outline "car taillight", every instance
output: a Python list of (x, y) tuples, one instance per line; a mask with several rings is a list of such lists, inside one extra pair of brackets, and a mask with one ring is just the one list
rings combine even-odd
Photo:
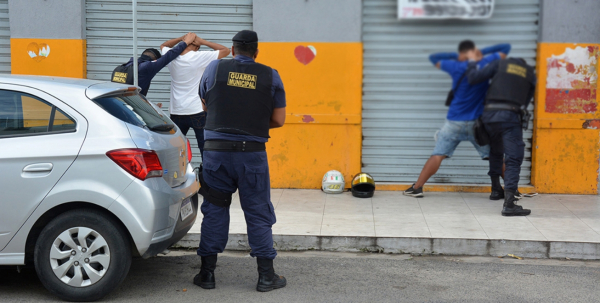
[(145, 180), (154, 177), (162, 177), (163, 171), (159, 158), (155, 151), (140, 149), (120, 149), (107, 152), (106, 155), (117, 164), (133, 176), (141, 180)]
[(192, 158), (192, 153), (191, 146), (188, 138), (187, 141), (187, 154), (188, 162), (191, 162)]

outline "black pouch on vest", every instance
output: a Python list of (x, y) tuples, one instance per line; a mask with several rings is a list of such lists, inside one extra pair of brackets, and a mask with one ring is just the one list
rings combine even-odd
[(127, 63), (126, 63), (116, 67), (113, 71), (112, 75), (111, 76), (111, 82), (114, 82), (124, 84), (128, 84), (133, 85), (133, 64), (127, 66)]
[(478, 145), (483, 146), (488, 145), (490, 142), (489, 134), (486, 131), (482, 121), (481, 122), (481, 118), (478, 118), (475, 122), (473, 127), (474, 129), (474, 134), (475, 140)]
[[(445, 102), (445, 106), (450, 106), (452, 101), (454, 98), (454, 90), (455, 88), (454, 88), (450, 90), (447, 96), (447, 98)], [(459, 79), (456, 85), (456, 88), (458, 88), (458, 87), (466, 75), (466, 71)]]

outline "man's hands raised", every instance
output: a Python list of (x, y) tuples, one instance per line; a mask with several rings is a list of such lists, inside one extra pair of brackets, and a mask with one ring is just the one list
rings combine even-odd
[(195, 42), (196, 38), (198, 38), (196, 34), (191, 32), (190, 32), (185, 35), (184, 35), (182, 40), (189, 46), (191, 44)]

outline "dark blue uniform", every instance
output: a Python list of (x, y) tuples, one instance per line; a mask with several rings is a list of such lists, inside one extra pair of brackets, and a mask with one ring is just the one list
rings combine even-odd
[[(523, 134), (520, 114), (513, 110), (485, 110), (482, 114), (481, 119), (484, 124), (485, 129), (490, 137), (490, 168), (488, 174), (491, 177), (498, 177), (502, 175), (503, 162), (506, 167), (504, 174), (505, 189), (517, 191), (521, 167), (524, 157), (524, 152), (525, 144), (523, 141)], [(479, 71), (475, 65), (471, 64), (467, 72), (467, 76), (469, 83), (476, 83), (487, 81), (495, 76), (499, 68), (500, 61), (494, 61)], [(535, 75), (528, 94), (527, 102), (532, 99), (535, 90)], [(493, 103), (494, 100), (486, 100), (486, 104)]]
[[(245, 215), (249, 244), (252, 250), (251, 256), (266, 259), (274, 259), (277, 254), (273, 247), (272, 226), (276, 221), (273, 205), (270, 200), (270, 182), (267, 156), (266, 151), (252, 152), (230, 152), (205, 150), (203, 154), (203, 177), (205, 182), (209, 187), (224, 193), (233, 193), (239, 189), (240, 202)], [(230, 220), (229, 207), (220, 207), (210, 203), (205, 199), (200, 208), (204, 216), (201, 227), (201, 240), (197, 254), (204, 257), (223, 252), (227, 244)], [(219, 132), (205, 129), (205, 140), (249, 141), (256, 142), (267, 142), (267, 138), (263, 137)], [(214, 85), (218, 66), (220, 60), (215, 60), (209, 64), (204, 73), (200, 85), (200, 96), (204, 100), (208, 90)], [(271, 91), (274, 101), (274, 108), (281, 108), (286, 106), (285, 94), (282, 81), (278, 73), (274, 69)], [(254, 63), (253, 58), (238, 55), (233, 59), (242, 63)]]

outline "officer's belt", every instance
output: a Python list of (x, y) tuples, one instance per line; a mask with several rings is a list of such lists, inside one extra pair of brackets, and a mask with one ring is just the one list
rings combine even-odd
[(204, 150), (211, 151), (217, 151), (240, 152), (250, 152), (265, 151), (266, 147), (265, 143), (249, 141), (236, 141), (214, 140), (205, 141)]
[(506, 110), (512, 111), (518, 113), (522, 113), (522, 109), (518, 106), (505, 103), (489, 103), (491, 104), (486, 104), (484, 108), (484, 111)]
[(202, 166), (200, 166), (198, 176), (198, 180), (201, 186), (198, 192), (201, 195), (210, 203), (216, 206), (221, 207), (230, 207), (232, 200), (232, 193), (224, 193), (209, 187), (204, 180)]

